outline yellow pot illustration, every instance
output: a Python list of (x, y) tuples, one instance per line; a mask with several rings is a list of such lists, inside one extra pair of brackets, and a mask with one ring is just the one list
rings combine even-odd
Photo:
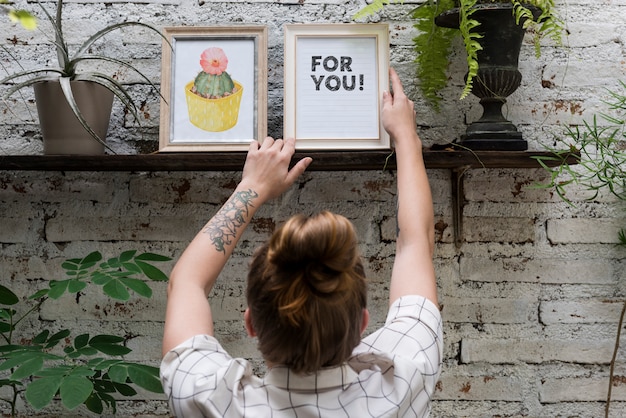
[(241, 84), (233, 80), (236, 88), (236, 92), (230, 95), (224, 97), (212, 99), (203, 97), (193, 92), (194, 81), (187, 83), (185, 87), (185, 92), (188, 109), (188, 113), (190, 122), (197, 127), (206, 131), (215, 132), (221, 132), (232, 128), (237, 124), (243, 89)]

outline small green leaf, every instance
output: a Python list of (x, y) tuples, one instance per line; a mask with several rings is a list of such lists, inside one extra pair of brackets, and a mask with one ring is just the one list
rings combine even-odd
[(95, 413), (100, 415), (103, 413), (104, 409), (103, 404), (99, 397), (98, 397), (97, 393), (93, 392), (84, 403), (88, 410)]
[(0, 304), (7, 305), (13, 305), (19, 302), (19, 298), (8, 288), (2, 285), (0, 285)]
[(50, 403), (57, 392), (61, 384), (62, 378), (53, 376), (37, 379), (28, 385), (25, 392), (25, 396), (28, 402), (37, 410), (41, 409)]
[(117, 279), (113, 279), (103, 286), (103, 291), (109, 296), (114, 299), (125, 301), (130, 298), (130, 294), (125, 286)]
[(83, 266), (89, 264), (94, 265), (98, 262), (102, 260), (102, 256), (100, 252), (96, 251), (94, 251), (81, 260), (80, 262)]
[(72, 271), (77, 270), (80, 268), (78, 264), (81, 261), (77, 259), (71, 259), (73, 260), (68, 260), (62, 263), (61, 266), (64, 269), (68, 271)]
[(157, 281), (168, 281), (168, 276), (159, 269), (147, 263), (145, 263), (136, 259), (136, 263), (138, 267), (140, 267), (142, 271), (146, 276), (152, 280)]
[(68, 287), (69, 283), (69, 280), (64, 280), (62, 281), (56, 281), (50, 282), (50, 289), (48, 293), (48, 296), (52, 299), (57, 299), (61, 297), (66, 291)]
[(163, 390), (161, 382), (159, 378), (159, 369), (155, 367), (144, 365), (129, 363), (127, 363), (129, 377), (133, 383), (149, 391), (156, 393), (163, 393)]
[(123, 342), (125, 339), (122, 337), (114, 335), (103, 334), (99, 334), (91, 338), (89, 342), (91, 345), (96, 344), (115, 344)]
[(81, 334), (74, 339), (74, 347), (77, 349), (81, 348), (87, 345), (89, 341), (89, 334)]
[(79, 292), (84, 289), (87, 285), (88, 284), (84, 282), (79, 280), (70, 280), (68, 286), (68, 291), (71, 293), (75, 293)]
[(84, 347), (76, 351), (79, 356), (93, 356), (98, 354), (98, 352), (96, 348), (92, 347)]
[(119, 392), (121, 395), (126, 396), (133, 396), (137, 394), (137, 392), (130, 386), (126, 384), (116, 383), (114, 383), (114, 386), (118, 393)]
[(54, 341), (58, 341), (63, 339), (69, 336), (71, 333), (69, 329), (64, 329), (52, 335), (48, 340), (49, 342)]
[(126, 286), (131, 289), (138, 294), (146, 298), (150, 298), (152, 295), (152, 289), (144, 282), (142, 280), (129, 278), (123, 278), (119, 280)]
[(102, 272), (94, 272), (91, 277), (92, 283), (93, 283), (97, 285), (104, 285), (108, 283), (113, 278), (108, 274), (106, 274)]
[(45, 296), (49, 293), (49, 289), (41, 289), (32, 295), (28, 297), (29, 300), (38, 299), (44, 296)]
[(93, 391), (93, 383), (86, 377), (72, 375), (64, 378), (60, 386), (60, 394), (63, 405), (70, 410), (74, 409), (86, 401)]
[(113, 393), (117, 392), (116, 391), (115, 387), (112, 381), (108, 380), (108, 378), (106, 374), (105, 377), (101, 379), (98, 379), (94, 381), (94, 390), (98, 392)]
[(110, 378), (113, 382), (121, 383), (125, 383), (128, 376), (128, 370), (126, 364), (122, 364), (113, 366), (109, 369), (108, 374)]
[(135, 264), (131, 262), (124, 262), (122, 265), (126, 270), (133, 273), (140, 274), (142, 273), (142, 270)]
[(122, 253), (119, 257), (120, 262), (124, 263), (132, 259), (134, 255), (135, 255), (137, 251), (135, 250), (130, 250)]
[(32, 339), (32, 343), (35, 344), (42, 344), (46, 342), (49, 335), (49, 330), (44, 330)]
[(40, 357), (41, 352), (33, 351), (24, 351), (20, 352), (17, 352), (13, 355), (9, 356), (7, 355), (8, 358), (0, 364), (0, 371), (4, 370), (8, 370), (15, 367), (18, 367), (24, 363)]
[(0, 333), (5, 333), (9, 332), (14, 328), (8, 323), (3, 321), (1, 322), (0, 323)]
[(111, 359), (96, 358), (91, 360), (87, 363), (87, 366), (95, 370), (99, 370), (100, 371), (105, 370), (117, 364), (121, 363), (121, 360)]
[(124, 355), (130, 353), (132, 350), (120, 344), (124, 341), (124, 338), (122, 337), (110, 335), (97, 335), (90, 340), (89, 345), (95, 349), (105, 354), (110, 355)]
[(160, 262), (170, 261), (172, 259), (169, 257), (153, 253), (143, 253), (134, 258), (137, 260)]
[(20, 380), (24, 378), (35, 374), (43, 368), (44, 361), (43, 357), (35, 357), (21, 363), (15, 370), (11, 375), (11, 379), (16, 380)]

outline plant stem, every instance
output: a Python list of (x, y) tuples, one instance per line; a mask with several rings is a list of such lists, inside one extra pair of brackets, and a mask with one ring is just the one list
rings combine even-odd
[(626, 312), (626, 300), (622, 307), (618, 327), (615, 345), (613, 354), (612, 359), (610, 365), (609, 386), (607, 395), (607, 399), (605, 407), (605, 418), (609, 418), (609, 413), (614, 373), (615, 364), (620, 342), (620, 337), (624, 319)]

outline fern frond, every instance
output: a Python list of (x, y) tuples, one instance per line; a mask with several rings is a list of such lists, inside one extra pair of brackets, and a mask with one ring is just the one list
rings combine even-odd
[(444, 10), (451, 9), (454, 5), (453, 0), (445, 0), (436, 2), (432, 1), (423, 4), (413, 10), (411, 16), (416, 22), (414, 26), (420, 34), (413, 39), (413, 47), (416, 54), (415, 63), (417, 64), (416, 73), (417, 77), (420, 81), (420, 89), (424, 98), (438, 111), (441, 98), (437, 93), (447, 85), (446, 71), (449, 63), (448, 58), (451, 48), (452, 40), (457, 34), (456, 29), (444, 28), (434, 24), (434, 19)]
[(459, 9), (460, 17), (460, 23), (459, 28), (465, 47), (467, 54), (468, 74), (467, 72), (465, 87), (461, 94), (460, 99), (467, 97), (470, 93), (472, 89), (474, 77), (477, 75), (479, 66), (477, 61), (478, 51), (482, 50), (482, 47), (478, 41), (483, 36), (473, 30), (481, 24), (476, 20), (471, 18), (475, 10), (476, 0), (467, 0), (462, 2)]

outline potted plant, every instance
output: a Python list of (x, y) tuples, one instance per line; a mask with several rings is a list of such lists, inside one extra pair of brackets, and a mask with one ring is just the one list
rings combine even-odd
[[(412, 11), (411, 15), (415, 22), (414, 27), (420, 32), (414, 39), (414, 48), (416, 53), (417, 75), (424, 98), (438, 110), (440, 100), (439, 91), (446, 86), (448, 79), (446, 72), (453, 39), (460, 34), (464, 45), (468, 69), (465, 79), (465, 86), (460, 96), (461, 100), (471, 92), (480, 98), (484, 111), (482, 118), (470, 126), (462, 142), (466, 147), (474, 149), (496, 149), (519, 150), (528, 148), (516, 127), (502, 116), (501, 108), (506, 101), (506, 97), (515, 91), (521, 82), (521, 75), (517, 69), (522, 40), (527, 29), (533, 28), (536, 55), (540, 52), (539, 41), (546, 36), (558, 42), (563, 29), (562, 22), (555, 13), (553, 0), (429, 0)], [(376, 0), (359, 11), (355, 17), (367, 16), (379, 11), (390, 0)]]
[(169, 261), (169, 257), (152, 253), (140, 253), (131, 249), (105, 261), (100, 252), (95, 251), (82, 258), (69, 259), (61, 263), (67, 277), (61, 279), (47, 281), (43, 288), (26, 298), (21, 298), (9, 288), (7, 283), (0, 284), (0, 385), (3, 416), (20, 416), (18, 409), (22, 399), (36, 410), (41, 410), (57, 398), (68, 411), (83, 405), (95, 414), (102, 414), (105, 409), (110, 409), (115, 415), (117, 400), (136, 395), (136, 386), (155, 393), (163, 393), (158, 368), (124, 359), (133, 350), (126, 346), (129, 336), (104, 334), (92, 335), (85, 333), (72, 337), (70, 329), (57, 330), (51, 323), (42, 324), (44, 329), (36, 333), (31, 330), (33, 317), (37, 317), (46, 303), (64, 304), (70, 296), (78, 300), (79, 296), (99, 288), (116, 304), (122, 305), (134, 295), (149, 299), (153, 292), (147, 281), (166, 281), (168, 276), (153, 263)]
[[(143, 79), (160, 95), (158, 88), (142, 73), (130, 63), (121, 59), (97, 54), (92, 52), (94, 44), (112, 31), (131, 26), (143, 27), (155, 32), (163, 37), (160, 31), (154, 27), (145, 23), (128, 21), (110, 25), (96, 32), (81, 44), (76, 51), (71, 52), (64, 35), (62, 23), (63, 0), (57, 0), (56, 13), (54, 17), (38, 2), (51, 27), (55, 38), (49, 43), (56, 51), (57, 65), (18, 71), (0, 80), (0, 84), (9, 84), (6, 98), (23, 88), (33, 86), (44, 143), (44, 154), (100, 154), (104, 152), (105, 141), (114, 96), (118, 97), (136, 121), (140, 123), (137, 107), (131, 95), (119, 81), (104, 73), (86, 68), (84, 64), (91, 63), (93, 68), (99, 63), (112, 63), (133, 71)], [(9, 53), (7, 48), (2, 48)]]

